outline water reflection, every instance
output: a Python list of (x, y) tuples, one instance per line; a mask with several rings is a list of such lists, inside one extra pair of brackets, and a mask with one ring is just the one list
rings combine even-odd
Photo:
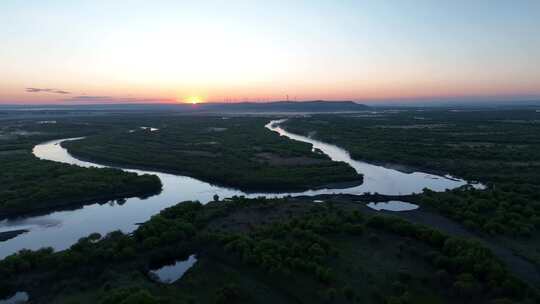
[[(302, 136), (287, 132), (278, 126), (279, 121), (274, 121), (265, 126), (269, 129), (295, 140), (311, 143), (313, 147), (328, 155), (335, 161), (343, 161), (349, 164), (358, 172), (364, 174), (364, 184), (346, 189), (327, 189), (311, 190), (295, 193), (247, 193), (237, 190), (213, 185), (195, 178), (151, 171), (128, 169), (123, 170), (140, 174), (156, 174), (164, 185), (161, 193), (147, 198), (128, 198), (121, 204), (90, 204), (74, 210), (55, 211), (45, 215), (23, 217), (16, 220), (0, 220), (0, 230), (29, 229), (29, 231), (5, 242), (0, 246), (0, 259), (23, 248), (34, 249), (50, 246), (57, 250), (63, 250), (75, 243), (80, 238), (94, 232), (104, 235), (111, 231), (118, 230), (128, 233), (136, 229), (138, 223), (144, 222), (163, 209), (182, 201), (195, 200), (205, 203), (211, 201), (216, 193), (221, 198), (243, 195), (247, 197), (276, 197), (305, 195), (310, 196), (324, 194), (362, 194), (366, 192), (394, 195), (421, 192), (424, 187), (436, 191), (442, 191), (462, 186), (467, 184), (464, 180), (417, 172), (409, 174), (351, 159), (349, 153), (341, 148)], [(72, 156), (59, 144), (63, 141), (80, 139), (79, 137), (48, 142), (34, 146), (33, 153), (38, 158), (86, 167), (106, 167), (102, 165), (80, 160)]]
[(52, 219), (46, 217), (42, 218), (38, 217), (33, 217), (31, 218), (21, 218), (5, 219), (0, 222), (0, 232), (3, 232), (13, 230), (13, 227), (16, 227), (18, 229), (28, 229), (41, 227), (42, 228), (48, 228), (62, 225), (61, 224), (61, 221)]
[(1, 300), (0, 299), (0, 304), (13, 304), (24, 303), (28, 302), (29, 298), (29, 295), (25, 292), (17, 292), (12, 296), (8, 298)]
[(157, 281), (162, 283), (169, 284), (173, 283), (181, 278), (187, 270), (191, 268), (195, 263), (198, 259), (194, 255), (190, 255), (187, 260), (180, 261), (176, 261), (173, 265), (166, 265), (158, 269), (150, 271), (150, 276)]
[(140, 129), (145, 130), (149, 130), (150, 132), (154, 132), (159, 130), (159, 128), (149, 127), (144, 126), (140, 127)]

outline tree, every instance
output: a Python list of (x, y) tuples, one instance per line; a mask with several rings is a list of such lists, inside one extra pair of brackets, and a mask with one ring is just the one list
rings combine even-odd
[(235, 303), (236, 302), (242, 297), (241, 295), (241, 291), (237, 285), (233, 284), (229, 284), (216, 290), (216, 303), (221, 304)]

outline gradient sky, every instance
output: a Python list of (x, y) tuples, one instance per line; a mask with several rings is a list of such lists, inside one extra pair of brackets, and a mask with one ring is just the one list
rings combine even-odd
[(30, 103), (163, 102), (184, 101), (194, 97), (207, 101), (277, 100), (289, 95), (291, 99), (332, 99), (365, 100), (452, 98), (534, 98), (540, 96), (540, 0), (510, 0), (462, 1), (424, 0), (366, 1), (255, 1), (145, 1), (1, 0), (0, 8), (0, 103)]

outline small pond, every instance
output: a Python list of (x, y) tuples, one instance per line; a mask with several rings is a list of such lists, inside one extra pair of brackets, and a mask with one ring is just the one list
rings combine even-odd
[(158, 269), (150, 271), (150, 276), (158, 282), (167, 284), (171, 284), (178, 280), (183, 276), (185, 272), (193, 266), (198, 259), (194, 255), (190, 255), (187, 260), (177, 261), (171, 265), (165, 265)]
[(24, 303), (28, 302), (29, 298), (29, 297), (28, 293), (24, 292), (16, 292), (15, 294), (8, 298), (2, 299), (0, 300), (0, 304), (11, 304)]
[(385, 202), (372, 202), (366, 205), (370, 208), (379, 211), (383, 210), (390, 211), (408, 211), (418, 209), (419, 207), (418, 205), (406, 202), (400, 201), (389, 201)]

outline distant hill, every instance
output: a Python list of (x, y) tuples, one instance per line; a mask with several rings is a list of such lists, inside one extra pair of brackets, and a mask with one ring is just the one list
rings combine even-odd
[(369, 110), (368, 106), (362, 104), (358, 104), (352, 101), (305, 101), (301, 102), (281, 101), (276, 102), (260, 103), (251, 102), (235, 103), (224, 104), (226, 103), (210, 103), (197, 105), (201, 110), (214, 111), (237, 112), (334, 112), (357, 111)]

